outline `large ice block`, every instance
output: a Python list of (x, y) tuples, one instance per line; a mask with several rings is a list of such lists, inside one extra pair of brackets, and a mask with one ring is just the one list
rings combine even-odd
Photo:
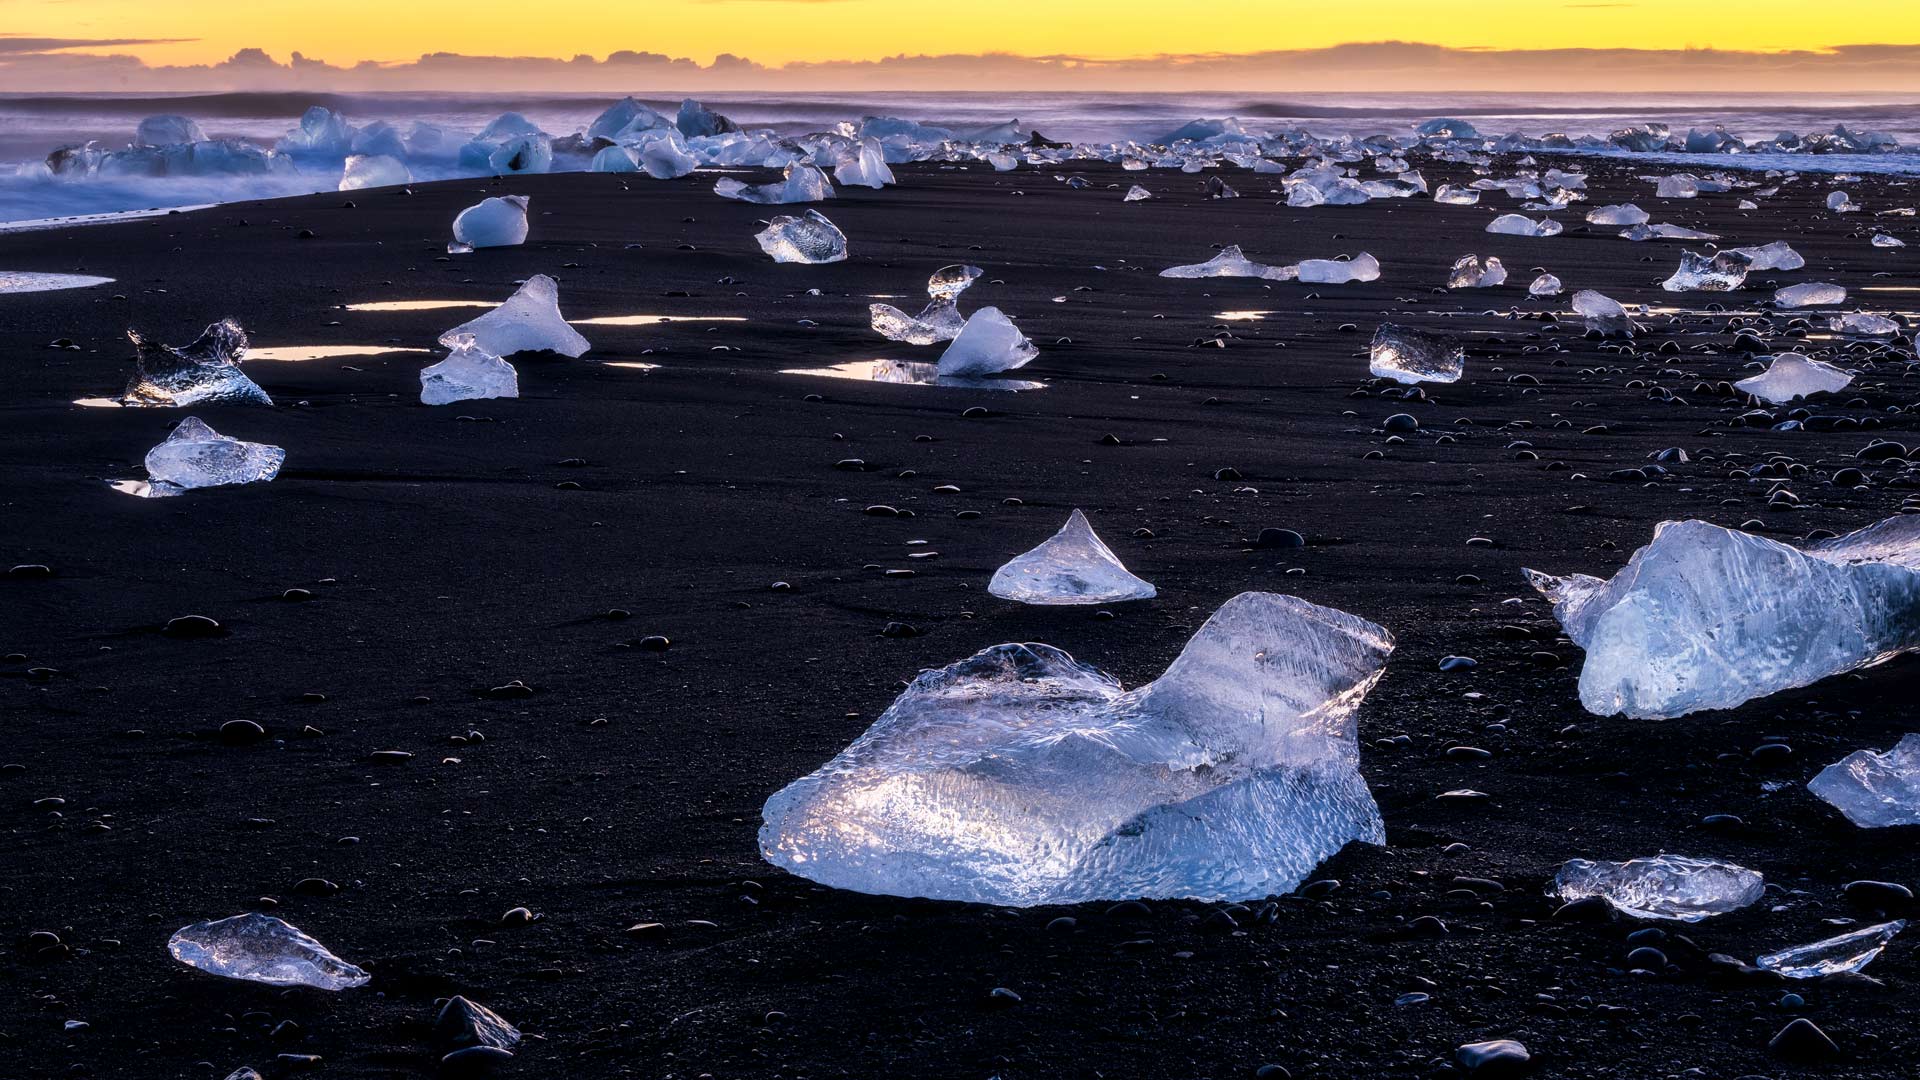
[(551, 277), (541, 274), (530, 277), (514, 295), (493, 310), (443, 333), (438, 341), (451, 350), (462, 335), (471, 336), (474, 345), (492, 355), (502, 357), (525, 351), (549, 351), (570, 357), (579, 357), (589, 350), (590, 344), (564, 320), (558, 306), (558, 285)]
[(517, 371), (510, 363), (479, 348), (472, 336), (463, 334), (456, 337), (446, 358), (423, 369), (420, 374), (422, 404), (439, 405), (465, 400), (518, 397)]
[(756, 234), (755, 238), (762, 250), (778, 263), (817, 264), (844, 261), (847, 257), (846, 237), (829, 219), (815, 210), (809, 209), (800, 216), (779, 215), (771, 219), (767, 228)]
[(1216, 611), (1159, 680), (1129, 692), (1105, 674), (1043, 644), (999, 644), (946, 668), (923, 672), (866, 733), (826, 765), (775, 794), (765, 805), (760, 849), (769, 862), (817, 882), (860, 891), (1018, 906), (1140, 897), (1246, 900), (1287, 892), (1349, 841), (1384, 842), (1384, 826), (1359, 768), (1353, 716), (1394, 646), (1390, 633), (1369, 621), (1290, 596), (1243, 592)]
[(313, 938), (280, 919), (257, 913), (247, 913), (223, 919), (194, 923), (175, 932), (168, 943), (168, 952), (179, 962), (214, 975), (276, 986), (305, 986), (328, 990), (340, 990), (364, 985), (372, 978), (366, 971), (335, 956)]
[(896, 183), (894, 175), (886, 162), (883, 148), (877, 138), (865, 137), (857, 141), (835, 167), (834, 178), (839, 184), (847, 186), (862, 186), (877, 189)]
[(1870, 665), (1920, 646), (1920, 515), (1905, 515), (1802, 548), (1695, 520), (1663, 523), (1610, 581), (1579, 574), (1558, 578), (1527, 569), (1528, 580), (1548, 599), (1568, 636), (1587, 653), (1579, 681), (1579, 698), (1590, 713), (1664, 719), (1707, 709), (1721, 709)]
[(168, 437), (148, 452), (144, 462), (152, 484), (178, 490), (269, 481), (275, 478), (286, 456), (281, 447), (244, 441), (221, 435), (196, 417), (187, 417), (178, 424)]
[(1571, 859), (1555, 875), (1551, 893), (1566, 902), (1597, 895), (1622, 913), (1639, 918), (1694, 922), (1749, 906), (1764, 895), (1764, 877), (1759, 873), (1728, 862), (1666, 854), (1617, 862)]
[(528, 215), (529, 197), (521, 194), (488, 198), (461, 211), (454, 220), (452, 227), (454, 242), (448, 246), (450, 252), (459, 253), (481, 248), (519, 245), (524, 243), (529, 233)]
[(1859, 828), (1879, 828), (1900, 825), (1920, 825), (1920, 734), (1908, 734), (1884, 754), (1862, 749), (1825, 768), (1806, 784), (1811, 792), (1836, 808)]
[(1038, 350), (997, 307), (984, 307), (968, 317), (963, 327), (942, 354), (938, 362), (939, 375), (952, 377), (982, 377), (1022, 367), (1038, 356)]
[(200, 337), (187, 346), (174, 347), (153, 341), (132, 329), (127, 332), (136, 349), (136, 369), (118, 402), (125, 407), (182, 407), (205, 403), (251, 403), (272, 405), (270, 397), (239, 369), (249, 343), (246, 332), (230, 317), (207, 327)]
[(1045, 542), (998, 568), (987, 587), (993, 596), (1034, 605), (1061, 605), (1094, 604), (1152, 598), (1157, 594), (1153, 585), (1131, 574), (1094, 531), (1080, 509), (1073, 510), (1066, 524)]
[(1802, 355), (1789, 353), (1773, 356), (1767, 370), (1761, 374), (1737, 381), (1734, 388), (1773, 404), (1783, 404), (1818, 393), (1835, 392), (1851, 384), (1853, 375), (1827, 362), (1808, 358)]
[(1383, 322), (1377, 329), (1370, 350), (1370, 374), (1405, 384), (1425, 382), (1452, 383), (1460, 380), (1464, 369), (1464, 347), (1458, 339)]

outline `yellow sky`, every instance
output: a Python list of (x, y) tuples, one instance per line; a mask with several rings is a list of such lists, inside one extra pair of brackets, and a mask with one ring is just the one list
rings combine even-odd
[(1321, 47), (1351, 41), (1403, 40), (1462, 47), (1551, 48), (1576, 46), (1653, 48), (1698, 47), (1768, 51), (1857, 43), (1920, 44), (1920, 0), (1653, 0), (1559, 3), (1548, 0), (1194, 0), (877, 0), (317, 0), (0, 0), (0, 23), (7, 34), (72, 38), (196, 38), (192, 43), (115, 48), (155, 63), (184, 64), (218, 61), (241, 47), (261, 47), (282, 60), (293, 50), (331, 63), (407, 59), (432, 50), (483, 55), (600, 56), (617, 49), (659, 52), (706, 61), (725, 51), (770, 64), (799, 60), (865, 59), (898, 53), (1001, 52), (1112, 57)]

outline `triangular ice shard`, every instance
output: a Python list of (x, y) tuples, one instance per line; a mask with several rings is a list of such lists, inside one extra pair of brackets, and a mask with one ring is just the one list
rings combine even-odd
[(1038, 350), (997, 307), (980, 308), (970, 317), (937, 362), (940, 375), (959, 377), (980, 377), (1020, 368), (1038, 356)]
[(239, 369), (249, 343), (245, 331), (230, 317), (207, 327), (201, 337), (188, 346), (172, 347), (148, 339), (133, 329), (127, 333), (137, 350), (136, 371), (119, 400), (124, 407), (183, 407), (205, 403), (252, 403), (272, 405), (270, 397)]
[(998, 568), (989, 585), (989, 592), (996, 597), (1036, 605), (1096, 604), (1155, 597), (1155, 586), (1130, 573), (1092, 529), (1084, 514), (1075, 508), (1064, 527), (1046, 541)]
[(503, 357), (525, 351), (549, 351), (570, 357), (579, 357), (590, 349), (589, 343), (565, 321), (558, 307), (558, 287), (553, 278), (543, 274), (530, 277), (515, 294), (492, 311), (443, 333), (438, 340), (442, 346), (453, 349), (462, 335), (471, 336), (473, 345), (494, 356)]
[(510, 363), (477, 347), (471, 335), (460, 335), (455, 340), (448, 357), (423, 369), (420, 374), (422, 404), (438, 405), (467, 400), (518, 397), (517, 372)]
[(1003, 644), (917, 678), (867, 732), (825, 766), (769, 798), (759, 839), (764, 857), (778, 866), (824, 884), (866, 892), (1021, 906), (1141, 897), (1246, 900), (1287, 892), (1349, 841), (1384, 842), (1383, 824), (1359, 768), (1353, 713), (1382, 672), (1394, 642), (1385, 629), (1355, 616), (1284, 595), (1245, 592), (1216, 611), (1160, 680), (1133, 691), (1047, 644)]

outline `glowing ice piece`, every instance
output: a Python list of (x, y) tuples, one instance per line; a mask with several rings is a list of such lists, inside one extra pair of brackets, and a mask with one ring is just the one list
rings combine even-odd
[(779, 263), (819, 264), (842, 261), (847, 258), (846, 237), (831, 221), (817, 211), (809, 209), (800, 217), (783, 215), (772, 218), (767, 228), (756, 234), (755, 238), (762, 250)]
[(1556, 577), (1528, 570), (1529, 581), (1548, 599), (1567, 635), (1587, 652), (1578, 685), (1583, 706), (1594, 714), (1666, 719), (1702, 710), (1731, 708), (1747, 701), (1877, 663), (1920, 646), (1920, 516), (1897, 516), (1855, 532), (1800, 548), (1700, 521), (1666, 522), (1610, 581), (1583, 575)]
[(859, 140), (834, 169), (834, 178), (839, 184), (847, 186), (862, 186), (877, 189), (896, 183), (896, 178), (888, 166), (880, 142), (871, 136)]
[(1715, 292), (1728, 292), (1739, 288), (1744, 282), (1752, 265), (1747, 257), (1736, 252), (1724, 251), (1708, 256), (1689, 251), (1683, 251), (1679, 268), (1667, 279), (1662, 282), (1662, 289), (1671, 292), (1704, 291)]
[(939, 375), (953, 377), (980, 377), (1020, 368), (1038, 356), (1038, 350), (997, 307), (984, 307), (968, 317), (963, 327), (941, 355), (937, 365)]
[(127, 332), (136, 349), (136, 370), (118, 402), (127, 407), (182, 407), (205, 403), (251, 403), (272, 405), (270, 397), (239, 369), (248, 345), (247, 335), (237, 322), (230, 318), (208, 326), (199, 339), (186, 346), (173, 347), (149, 340), (134, 329)]
[(1767, 370), (1759, 375), (1740, 380), (1734, 384), (1735, 388), (1773, 404), (1783, 404), (1818, 393), (1835, 392), (1849, 385), (1853, 375), (1829, 363), (1790, 353), (1773, 356)]
[(269, 481), (275, 478), (286, 456), (284, 449), (266, 444), (248, 442), (221, 435), (196, 417), (188, 417), (179, 423), (168, 437), (148, 452), (144, 462), (151, 483), (181, 490)]
[(1851, 312), (1829, 316), (1829, 328), (1838, 333), (1853, 336), (1886, 337), (1897, 334), (1901, 329), (1901, 324), (1889, 317), (1869, 313)]
[(517, 371), (510, 363), (479, 348), (470, 334), (456, 336), (448, 357), (420, 371), (422, 404), (438, 405), (465, 400), (518, 397)]
[(1448, 289), (1493, 287), (1503, 284), (1506, 279), (1506, 271), (1497, 256), (1487, 256), (1484, 263), (1478, 255), (1470, 254), (1460, 258), (1452, 267), (1447, 284)]
[(1588, 211), (1584, 218), (1589, 224), (1628, 226), (1646, 224), (1651, 217), (1648, 213), (1633, 203), (1600, 206)]
[(1217, 255), (1205, 263), (1174, 266), (1161, 271), (1158, 276), (1165, 278), (1186, 279), (1229, 277), (1263, 277), (1270, 268), (1266, 265), (1247, 259), (1239, 245), (1227, 245)]
[[(1371, 254), (1363, 252), (1349, 260), (1327, 259), (1309, 259), (1289, 268), (1274, 268), (1279, 271), (1292, 270), (1289, 276), (1303, 283), (1338, 284), (1375, 281), (1380, 277), (1380, 264)], [(1283, 276), (1269, 272), (1268, 277)]]
[(339, 183), (339, 190), (344, 191), (403, 185), (411, 182), (412, 176), (406, 164), (397, 157), (384, 154), (348, 156), (344, 161), (342, 177)]
[(1560, 223), (1549, 218), (1532, 219), (1520, 214), (1509, 213), (1499, 216), (1489, 223), (1485, 231), (1498, 234), (1532, 237), (1545, 237), (1557, 235), (1563, 231), (1563, 227)]
[(1749, 906), (1764, 896), (1764, 878), (1760, 873), (1726, 862), (1664, 854), (1653, 857), (1614, 862), (1571, 859), (1556, 872), (1551, 893), (1566, 902), (1597, 895), (1622, 913), (1638, 918), (1694, 922)]
[(564, 320), (558, 306), (558, 287), (553, 278), (543, 274), (530, 277), (513, 296), (491, 311), (445, 332), (438, 339), (441, 346), (453, 349), (462, 335), (471, 336), (474, 345), (490, 355), (504, 357), (525, 351), (549, 351), (570, 357), (579, 357), (589, 350), (590, 344)]
[(1920, 825), (1920, 734), (1908, 734), (1884, 754), (1862, 749), (1825, 768), (1806, 784), (1811, 792), (1833, 806), (1859, 828), (1878, 828), (1902, 825)]
[(366, 971), (335, 956), (314, 939), (280, 919), (257, 913), (248, 913), (228, 918), (191, 924), (174, 933), (168, 943), (168, 952), (179, 962), (214, 975), (276, 986), (305, 986), (328, 990), (340, 990), (364, 985), (372, 978)]
[(1814, 306), (1829, 306), (1844, 303), (1847, 296), (1846, 288), (1830, 283), (1808, 282), (1789, 286), (1776, 290), (1774, 297), (1775, 304), (1783, 308), (1798, 308)]
[(1122, 201), (1129, 202), (1142, 201), (1152, 198), (1152, 193), (1147, 189), (1137, 184), (1130, 186)]
[(1571, 305), (1574, 312), (1583, 316), (1584, 324), (1588, 329), (1607, 334), (1625, 333), (1631, 335), (1635, 328), (1624, 306), (1595, 290), (1582, 290), (1574, 294)]
[(930, 276), (927, 287), (930, 301), (916, 317), (891, 305), (879, 303), (870, 305), (871, 328), (890, 339), (920, 345), (926, 345), (954, 339), (965, 325), (965, 318), (958, 311), (955, 299), (983, 273), (980, 268), (963, 264), (953, 264), (940, 269)]
[(1754, 966), (1776, 972), (1785, 977), (1800, 979), (1859, 972), (1878, 956), (1892, 939), (1905, 928), (1907, 922), (1903, 919), (1870, 926), (1818, 941), (1758, 957)]
[(1550, 273), (1543, 273), (1536, 277), (1529, 286), (1529, 295), (1538, 298), (1557, 296), (1563, 291), (1563, 283), (1558, 277)]
[(1144, 897), (1249, 900), (1289, 891), (1348, 842), (1383, 843), (1384, 827), (1359, 767), (1353, 714), (1382, 671), (1394, 641), (1385, 629), (1347, 613), (1277, 594), (1243, 593), (1217, 610), (1160, 679), (1133, 691), (1050, 645), (1007, 643), (918, 677), (869, 730), (832, 761), (769, 798), (759, 839), (764, 857), (777, 866), (827, 885), (867, 892), (1018, 906)]
[(452, 228), (454, 240), (449, 246), (449, 252), (461, 253), (480, 248), (522, 245), (529, 232), (528, 215), (529, 197), (522, 194), (488, 198), (461, 211), (454, 220)]
[(1804, 258), (1785, 241), (1776, 241), (1763, 245), (1727, 249), (1731, 252), (1747, 257), (1751, 261), (1750, 271), (1788, 271), (1802, 268), (1806, 265)]
[(1130, 573), (1092, 529), (1084, 514), (1075, 508), (1064, 527), (1046, 541), (997, 569), (987, 589), (994, 596), (1033, 605), (1063, 605), (1094, 604), (1153, 598), (1157, 594), (1154, 586)]
[(1461, 379), (1464, 368), (1464, 348), (1457, 339), (1424, 332), (1383, 322), (1378, 328), (1371, 344), (1369, 373), (1405, 384), (1414, 384), (1422, 382), (1452, 383)]

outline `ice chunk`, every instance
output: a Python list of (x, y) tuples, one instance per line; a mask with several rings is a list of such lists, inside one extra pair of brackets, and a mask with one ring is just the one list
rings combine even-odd
[(277, 145), (280, 150), (293, 153), (320, 156), (344, 157), (351, 149), (353, 131), (344, 116), (318, 105), (307, 108), (298, 127), (280, 139)]
[(994, 596), (1033, 605), (1061, 605), (1094, 604), (1152, 598), (1157, 594), (1153, 585), (1131, 574), (1093, 530), (1082, 512), (1075, 508), (1065, 525), (1044, 543), (1002, 565), (993, 576), (987, 590)]
[(1724, 292), (1736, 290), (1744, 283), (1751, 265), (1746, 256), (1732, 251), (1722, 251), (1710, 257), (1683, 250), (1680, 266), (1669, 278), (1662, 282), (1663, 289), (1670, 292), (1701, 291)]
[(1557, 296), (1563, 291), (1563, 284), (1558, 277), (1550, 273), (1543, 273), (1536, 277), (1529, 287), (1529, 295), (1538, 298)]
[(758, 204), (786, 204), (818, 201), (835, 197), (833, 186), (824, 173), (815, 166), (799, 163), (787, 165), (782, 183), (747, 185), (730, 177), (724, 177), (715, 183), (715, 193), (726, 198)]
[(193, 144), (208, 140), (198, 123), (190, 118), (178, 115), (157, 115), (143, 119), (136, 129), (135, 146), (170, 146)]
[(1619, 234), (1622, 238), (1634, 241), (1671, 240), (1711, 241), (1719, 239), (1718, 234), (1713, 234), (1664, 223), (1652, 224), (1654, 225), (1640, 224), (1631, 226)]
[(1814, 306), (1829, 306), (1844, 303), (1848, 294), (1843, 287), (1830, 283), (1808, 282), (1777, 289), (1774, 295), (1775, 304), (1783, 308), (1798, 308)]
[(639, 163), (633, 149), (622, 145), (610, 145), (599, 150), (590, 162), (589, 171), (600, 173), (640, 173)]
[(1599, 206), (1586, 213), (1585, 220), (1590, 224), (1614, 226), (1622, 225), (1627, 226), (1646, 224), (1650, 218), (1648, 213), (1632, 203)]
[(1886, 337), (1897, 334), (1901, 328), (1901, 324), (1891, 318), (1875, 314), (1854, 312), (1832, 315), (1829, 319), (1829, 326), (1835, 332), (1852, 336)]
[(167, 438), (150, 450), (144, 460), (151, 484), (181, 490), (268, 481), (275, 478), (286, 456), (283, 449), (272, 445), (248, 442), (221, 435), (195, 416), (180, 421)]
[(963, 327), (938, 360), (938, 374), (950, 377), (981, 377), (1022, 367), (1038, 356), (1038, 350), (997, 307), (984, 307), (968, 317)]
[(420, 371), (422, 404), (439, 405), (464, 400), (518, 397), (517, 371), (510, 363), (479, 348), (471, 335), (463, 334), (455, 337), (449, 356)]
[(343, 191), (403, 185), (411, 182), (412, 176), (406, 164), (396, 157), (383, 154), (369, 155), (352, 155), (345, 159), (339, 190)]
[(1614, 862), (1571, 859), (1555, 874), (1551, 894), (1566, 902), (1597, 895), (1616, 909), (1632, 917), (1694, 922), (1749, 906), (1764, 896), (1763, 875), (1732, 863), (1664, 854), (1653, 857)]
[(1477, 205), (1481, 198), (1481, 192), (1472, 188), (1458, 187), (1443, 183), (1433, 194), (1434, 202), (1453, 205)]
[(1353, 714), (1381, 673), (1394, 642), (1384, 629), (1355, 616), (1288, 596), (1244, 592), (1218, 609), (1159, 680), (1128, 693), (1112, 678), (1045, 644), (998, 645), (943, 669), (923, 672), (870, 729), (831, 762), (769, 798), (759, 839), (767, 860), (819, 883), (862, 891), (1018, 906), (1141, 897), (1249, 900), (1289, 891), (1348, 841), (1383, 843), (1384, 827), (1359, 769)]
[(1231, 199), (1239, 197), (1239, 193), (1217, 176), (1209, 176), (1204, 186), (1206, 197), (1210, 199)]
[(1527, 577), (1553, 604), (1554, 613), (1572, 640), (1587, 652), (1578, 688), (1583, 705), (1594, 714), (1664, 719), (1707, 709), (1720, 709), (1869, 665), (1920, 646), (1920, 516), (1897, 516), (1845, 536), (1818, 542), (1802, 550), (1765, 538), (1699, 521), (1662, 522), (1652, 539), (1609, 581), (1578, 574), (1561, 579), (1529, 570)]
[(1159, 277), (1182, 279), (1228, 277), (1262, 277), (1269, 270), (1269, 266), (1247, 259), (1239, 245), (1227, 245), (1214, 257), (1205, 263), (1183, 265), (1167, 268), (1159, 273)]
[(1571, 307), (1575, 313), (1582, 315), (1586, 328), (1606, 334), (1633, 334), (1635, 328), (1625, 308), (1616, 301), (1594, 290), (1582, 290), (1574, 294)]
[(1506, 272), (1500, 260), (1495, 256), (1488, 256), (1483, 263), (1478, 255), (1470, 254), (1460, 258), (1452, 267), (1447, 284), (1448, 289), (1493, 287), (1503, 284), (1506, 279)]
[(456, 994), (447, 1000), (436, 1017), (434, 1025), (435, 1040), (445, 1047), (459, 1048), (473, 1046), (484, 1046), (508, 1051), (521, 1042), (523, 1036), (518, 1028), (490, 1008)]
[(457, 253), (488, 247), (515, 246), (524, 243), (529, 232), (528, 215), (529, 197), (522, 194), (488, 198), (461, 211), (455, 218), (452, 226), (454, 239), (448, 251)]
[(224, 919), (194, 923), (173, 933), (167, 950), (178, 961), (213, 975), (280, 986), (306, 986), (328, 990), (339, 990), (365, 985), (372, 977), (366, 972), (334, 955), (313, 938), (280, 919), (257, 913), (248, 913)]
[(1906, 242), (1889, 234), (1877, 233), (1871, 237), (1871, 245), (1878, 248), (1898, 248), (1907, 246)]
[(589, 126), (586, 133), (589, 139), (619, 142), (645, 131), (654, 130), (668, 126), (670, 121), (629, 95), (603, 111)]
[(1485, 231), (1491, 233), (1532, 237), (1545, 237), (1557, 235), (1563, 231), (1563, 227), (1559, 222), (1545, 218), (1537, 220), (1529, 218), (1524, 215), (1511, 213), (1501, 215), (1488, 224)]
[(773, 217), (767, 228), (756, 234), (755, 238), (762, 250), (779, 263), (819, 264), (841, 261), (847, 258), (846, 237), (831, 221), (817, 211), (809, 209), (800, 217), (785, 215)]
[(230, 318), (209, 326), (191, 345), (173, 347), (149, 340), (134, 329), (127, 332), (136, 349), (136, 370), (118, 402), (125, 407), (182, 407), (205, 403), (251, 403), (272, 405), (270, 397), (241, 371), (239, 364), (248, 346), (247, 335), (237, 322)]
[(1826, 205), (1829, 210), (1838, 213), (1852, 213), (1861, 211), (1862, 207), (1857, 204), (1853, 203), (1848, 192), (1837, 190), (1830, 193), (1826, 200)]
[(709, 109), (696, 100), (689, 98), (683, 100), (676, 117), (676, 125), (681, 134), (689, 138), (719, 135), (739, 131), (738, 125), (727, 117)]
[(88, 275), (28, 272), (15, 272), (0, 270), (0, 295), (10, 295), (93, 287), (114, 282), (114, 278)]
[(1129, 202), (1140, 201), (1152, 198), (1152, 193), (1147, 189), (1137, 184), (1130, 186), (1122, 201)]
[(643, 172), (655, 179), (673, 179), (690, 174), (699, 166), (699, 160), (688, 148), (675, 128), (666, 127), (650, 131), (630, 148), (636, 157)]
[(1790, 353), (1773, 356), (1766, 372), (1735, 382), (1735, 388), (1773, 404), (1782, 404), (1818, 393), (1835, 392), (1849, 385), (1852, 379), (1851, 374), (1829, 363)]
[(850, 186), (863, 186), (876, 189), (895, 183), (895, 177), (886, 163), (884, 152), (878, 140), (870, 137), (859, 140), (835, 168), (834, 179), (840, 184)]
[(1371, 344), (1369, 373), (1405, 384), (1424, 382), (1453, 383), (1462, 377), (1464, 366), (1464, 348), (1458, 339), (1424, 332), (1383, 322), (1378, 328)]
[(916, 316), (911, 316), (891, 305), (878, 303), (869, 306), (872, 328), (889, 339), (922, 345), (954, 339), (965, 325), (965, 319), (957, 309), (956, 298), (984, 272), (979, 268), (961, 263), (943, 267), (930, 276), (927, 287), (930, 303)]
[(1777, 972), (1784, 977), (1800, 979), (1858, 972), (1867, 966), (1906, 925), (1906, 919), (1866, 927), (1809, 944), (1790, 948), (1758, 957), (1754, 966)]
[[(1350, 260), (1322, 259), (1305, 260), (1291, 268), (1294, 272), (1291, 276), (1303, 283), (1336, 284), (1374, 281), (1380, 277), (1380, 267), (1378, 261), (1368, 253), (1363, 252)], [(1280, 276), (1271, 272), (1263, 276), (1273, 277)]]
[(1805, 260), (1784, 241), (1776, 241), (1763, 245), (1728, 249), (1751, 260), (1750, 271), (1789, 271), (1805, 267)]
[(1879, 828), (1902, 825), (1920, 825), (1920, 734), (1908, 734), (1884, 754), (1862, 749), (1825, 768), (1806, 784), (1810, 791), (1843, 813), (1856, 827)]
[(529, 278), (515, 294), (493, 310), (443, 333), (438, 340), (443, 347), (454, 348), (463, 334), (472, 337), (472, 345), (493, 356), (503, 357), (526, 351), (549, 351), (570, 357), (579, 357), (590, 349), (589, 343), (565, 321), (558, 307), (558, 285), (551, 277), (541, 274)]
[(1687, 174), (1677, 174), (1658, 178), (1656, 186), (1656, 198), (1694, 198), (1699, 194), (1700, 188), (1695, 177)]

